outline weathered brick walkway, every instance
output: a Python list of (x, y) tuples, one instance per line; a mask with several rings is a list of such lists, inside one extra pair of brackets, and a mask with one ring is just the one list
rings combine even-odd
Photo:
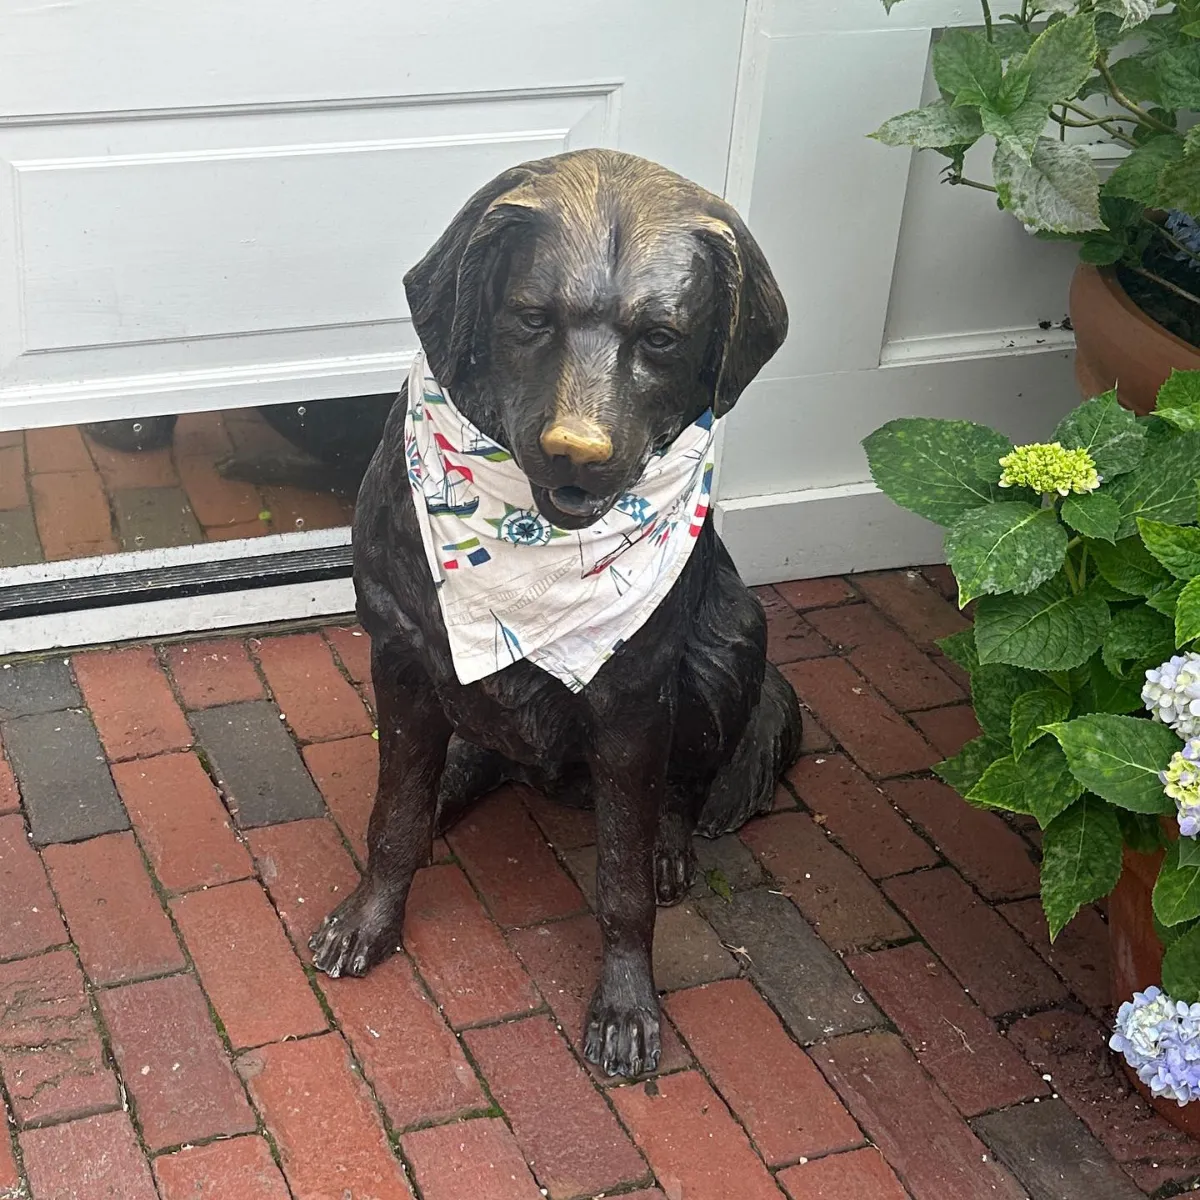
[(0, 1196), (55, 1200), (280, 1200), (288, 1196), (326, 1200), (527, 1200), (609, 1196), (686, 1200), (1118, 1200), (1186, 1191), (1200, 1175), (1200, 1148), (1152, 1115), (1115, 1070), (1107, 1052), (1106, 931), (1102, 914), (1088, 909), (1050, 951), (1037, 903), (1037, 832), (969, 808), (927, 773), (976, 729), (956, 669), (933, 650), (933, 639), (962, 626), (939, 570), (808, 581), (766, 589), (772, 649), (810, 711), (804, 756), (778, 794), (777, 812), (701, 850), (704, 875), (689, 903), (660, 912), (656, 967), (666, 1015), (663, 1069), (654, 1081), (615, 1085), (582, 1065), (580, 1021), (598, 961), (598, 931), (588, 909), (595, 860), (591, 819), (511, 788), (495, 795), (438, 844), (410, 899), (405, 950), (361, 982), (313, 974), (305, 938), (358, 877), (375, 768), (366, 638), (350, 627), (90, 652), (0, 668), (0, 1068), (8, 1127), (0, 1130)]

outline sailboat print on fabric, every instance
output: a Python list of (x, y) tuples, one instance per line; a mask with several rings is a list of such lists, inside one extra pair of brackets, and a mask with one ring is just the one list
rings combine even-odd
[(517, 662), (524, 656), (519, 639), (515, 633), (509, 628), (493, 613), (492, 615), (494, 624), (493, 651), (497, 668)]
[(469, 468), (454, 463), (446, 457), (447, 452), (458, 453), (456, 449), (443, 434), (435, 432), (434, 437), (443, 469), (442, 481), (426, 480), (423, 487), (427, 511), (432, 515), (451, 515), (466, 517), (475, 513), (481, 500), (473, 493), (474, 475)]

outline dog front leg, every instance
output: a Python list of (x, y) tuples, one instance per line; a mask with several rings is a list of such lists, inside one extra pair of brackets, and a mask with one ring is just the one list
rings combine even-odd
[(602, 975), (589, 1007), (584, 1043), (585, 1057), (611, 1075), (635, 1076), (656, 1069), (660, 1053), (659, 1009), (652, 973), (652, 945), (656, 912), (654, 868), (655, 837), (666, 786), (667, 749), (670, 744), (669, 730), (643, 727), (636, 729), (608, 729), (600, 740), (592, 765), (598, 835), (597, 910), (603, 945)]
[(356, 890), (328, 916), (310, 941), (314, 966), (334, 977), (345, 974), (359, 976), (398, 948), (408, 893), (416, 870), (429, 861), (439, 783), (452, 730), (426, 674), (416, 663), (372, 652), (372, 676), (377, 700), (380, 754), (377, 792), (368, 827), (368, 871)]

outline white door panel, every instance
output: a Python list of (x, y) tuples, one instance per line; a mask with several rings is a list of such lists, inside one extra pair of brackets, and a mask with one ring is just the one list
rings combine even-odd
[(417, 3), (217, 0), (201, 6), (131, 0), (79, 6), (0, 0), (0, 360), (0, 429), (380, 391), (397, 386), (414, 345), (400, 279), (472, 191), (509, 164), (583, 146), (608, 144), (656, 159), (720, 192), (726, 172), (744, 7), (742, 0), (632, 0)]

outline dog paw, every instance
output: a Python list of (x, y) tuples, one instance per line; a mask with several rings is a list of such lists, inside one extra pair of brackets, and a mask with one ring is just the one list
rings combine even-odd
[(661, 1051), (660, 1024), (657, 1008), (631, 1007), (607, 1004), (597, 995), (590, 1007), (584, 1042), (584, 1057), (599, 1067), (608, 1075), (633, 1078), (657, 1069)]
[(365, 880), (340, 906), (330, 913), (309, 941), (314, 967), (334, 978), (344, 975), (361, 976), (395, 950), (399, 945), (403, 920), (403, 905), (397, 903)]
[(654, 854), (654, 873), (656, 900), (660, 906), (671, 906), (683, 900), (689, 892), (695, 875), (696, 859), (689, 830), (675, 814), (664, 814), (657, 833)]

